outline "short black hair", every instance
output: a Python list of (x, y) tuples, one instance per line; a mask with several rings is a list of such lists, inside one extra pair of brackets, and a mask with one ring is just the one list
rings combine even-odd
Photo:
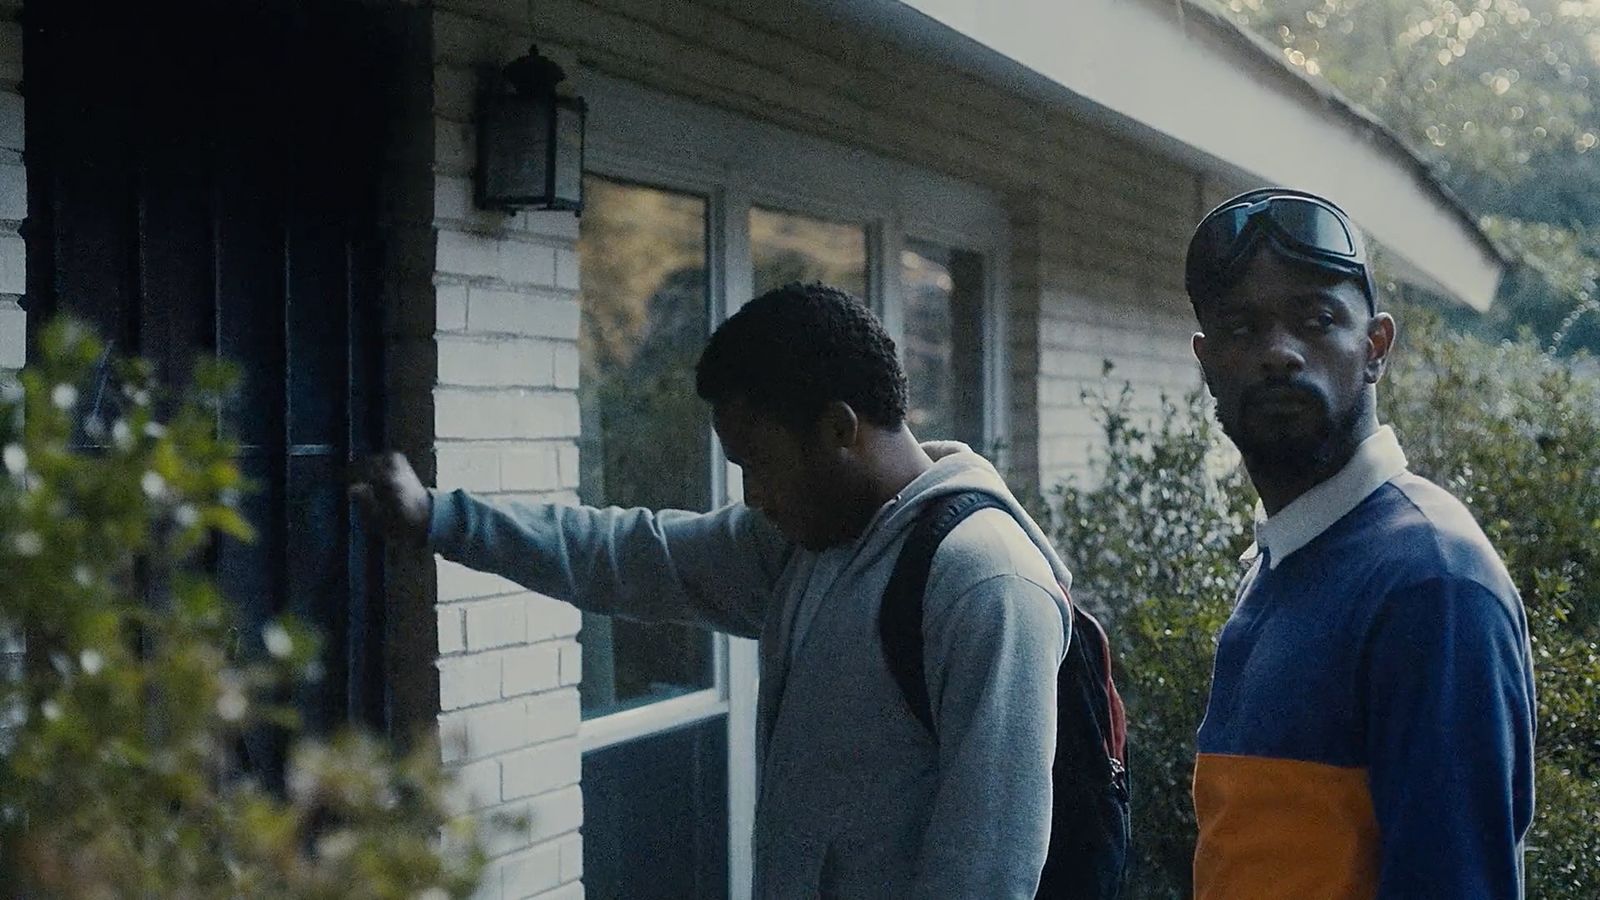
[(908, 385), (894, 343), (875, 314), (861, 301), (842, 289), (818, 282), (793, 282), (756, 297), (715, 330), (696, 367), (696, 389), (699, 396), (714, 405), (741, 399), (795, 431), (813, 426), (829, 402), (844, 402), (862, 418), (883, 428), (897, 428), (904, 422), (908, 404)]

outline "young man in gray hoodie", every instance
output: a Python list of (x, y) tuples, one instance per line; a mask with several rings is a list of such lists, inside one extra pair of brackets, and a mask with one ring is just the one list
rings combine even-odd
[[(906, 426), (907, 384), (892, 341), (868, 308), (844, 292), (819, 284), (791, 284), (753, 300), (716, 330), (697, 367), (697, 392), (712, 405), (715, 428), (730, 461), (743, 470), (745, 501), (708, 513), (488, 503), (463, 492), (429, 492), (398, 453), (376, 459), (354, 492), (392, 531), (426, 541), (448, 559), (505, 577), (594, 613), (699, 626), (759, 640), (761, 667), (757, 729), (759, 788), (754, 834), (755, 896), (762, 898), (1033, 898), (1051, 830), (1051, 771), (1056, 733), (1056, 676), (1070, 635), (1065, 597), (1066, 568), (986, 460), (962, 446), (933, 459)], [(877, 625), (880, 603), (901, 545), (923, 504), (966, 489), (993, 493), (1012, 509), (977, 512), (949, 534), (934, 558), (924, 602), (925, 670), (937, 739), (914, 716), (886, 665)]]

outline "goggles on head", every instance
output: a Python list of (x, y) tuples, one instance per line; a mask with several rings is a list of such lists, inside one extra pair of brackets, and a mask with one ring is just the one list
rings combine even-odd
[(1229, 200), (1209, 213), (1201, 222), (1190, 241), (1186, 261), (1186, 289), (1195, 304), (1218, 295), (1232, 285), (1264, 241), (1281, 257), (1360, 280), (1371, 312), (1376, 310), (1376, 288), (1360, 233), (1337, 206), (1317, 196), (1288, 189), (1271, 188), (1252, 191)]

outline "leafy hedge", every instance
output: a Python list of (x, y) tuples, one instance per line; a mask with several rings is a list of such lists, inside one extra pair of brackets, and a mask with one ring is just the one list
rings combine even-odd
[[(1600, 895), (1600, 563), (1600, 382), (1578, 363), (1554, 359), (1529, 342), (1494, 345), (1451, 333), (1420, 315), (1410, 316), (1394, 366), (1380, 390), (1382, 418), (1396, 427), (1414, 470), (1442, 485), (1471, 507), (1513, 573), (1530, 614), (1538, 689), (1537, 814), (1528, 842), (1529, 897), (1588, 900)], [(1237, 558), (1249, 544), (1254, 493), (1227, 449), (1202, 394), (1165, 400), (1150, 425), (1133, 412), (1131, 391), (1108, 389), (1087, 398), (1098, 407), (1107, 441), (1092, 482), (1072, 481), (1052, 493), (1055, 537), (1075, 572), (1077, 590), (1107, 612), (1120, 660), (1119, 680), (1128, 695), (1136, 807), (1135, 897), (1191, 897), (1190, 870), (1195, 828), (1190, 794), (1195, 738), (1208, 693), (1215, 636), (1227, 616), (1242, 567)]]

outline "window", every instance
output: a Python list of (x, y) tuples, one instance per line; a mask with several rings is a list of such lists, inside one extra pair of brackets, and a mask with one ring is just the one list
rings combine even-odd
[(749, 217), (754, 297), (793, 281), (821, 281), (843, 289), (863, 300), (867, 300), (867, 236), (863, 226), (829, 221), (752, 206)]
[(901, 288), (904, 328), (901, 350), (910, 388), (908, 425), (922, 439), (958, 439), (983, 451), (986, 401), (984, 394), (984, 263), (981, 254), (908, 238), (901, 253)]
[[(707, 200), (693, 195), (624, 183), (591, 175), (586, 177), (586, 206), (580, 230), (581, 302), (579, 395), (583, 435), (580, 446), (580, 498), (588, 505), (706, 510), (712, 506), (710, 413), (694, 392), (694, 365), (707, 339), (710, 319), (707, 274)], [(579, 689), (585, 718), (592, 718), (714, 687), (714, 639), (707, 633), (676, 626), (652, 626), (586, 614), (580, 634), (584, 676)]]
[[(586, 210), (580, 220), (582, 465), (580, 491), (583, 502), (707, 508), (741, 497), (741, 472), (723, 464), (704, 406), (693, 393), (692, 368), (711, 327), (753, 297), (791, 281), (818, 280), (838, 286), (872, 305), (899, 346), (912, 381), (911, 414), (919, 437), (955, 437), (985, 448), (997, 429), (1000, 302), (988, 292), (1005, 281), (1007, 219), (995, 195), (967, 183), (663, 94), (589, 70), (582, 89), (591, 106)], [(748, 900), (752, 870), (758, 653), (754, 641), (586, 617), (583, 628), (584, 872), (592, 892), (609, 896)]]

